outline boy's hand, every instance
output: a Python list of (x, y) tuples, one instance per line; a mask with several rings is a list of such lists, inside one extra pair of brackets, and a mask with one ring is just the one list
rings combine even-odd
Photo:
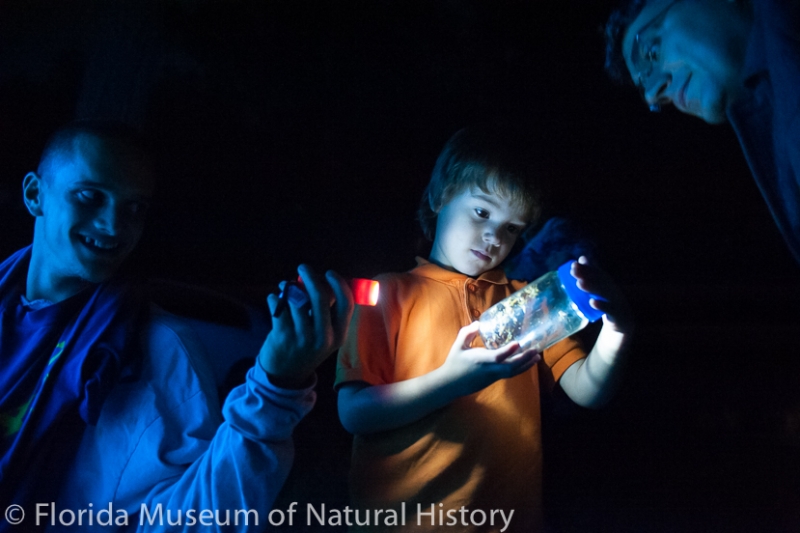
[[(258, 362), (267, 373), (273, 384), (285, 388), (301, 388), (307, 385), (318, 365), (342, 344), (352, 315), (354, 306), (352, 293), (346, 281), (333, 271), (327, 271), (324, 280), (306, 265), (300, 265), (298, 272), (302, 277), (311, 304), (298, 308), (289, 302), (289, 311), (272, 318), (273, 326), (258, 355)], [(267, 299), (269, 310), (273, 313), (278, 302), (278, 295), (270, 294)], [(331, 289), (334, 300), (331, 304)]]
[(520, 345), (515, 342), (494, 350), (486, 348), (469, 348), (472, 342), (479, 333), (480, 322), (474, 322), (460, 330), (441, 369), (459, 388), (459, 395), (468, 395), (480, 390), (500, 379), (510, 378), (529, 369), (541, 359), (541, 353), (531, 349), (519, 352)]
[(633, 329), (633, 322), (632, 313), (626, 300), (619, 289), (606, 273), (595, 264), (591, 264), (586, 256), (581, 256), (571, 267), (570, 272), (577, 280), (577, 286), (584, 291), (594, 294), (605, 300), (591, 298), (590, 305), (594, 308), (605, 313), (604, 323), (608, 324), (620, 333), (631, 333)]

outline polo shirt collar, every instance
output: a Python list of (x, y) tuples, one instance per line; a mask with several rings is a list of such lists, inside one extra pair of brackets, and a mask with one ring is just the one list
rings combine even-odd
[[(416, 257), (417, 266), (412, 273), (435, 280), (444, 282), (461, 281), (470, 278), (464, 274), (445, 269), (421, 257)], [(482, 274), (476, 279), (479, 281), (485, 281), (495, 284), (509, 284), (508, 280), (502, 268), (495, 268)]]

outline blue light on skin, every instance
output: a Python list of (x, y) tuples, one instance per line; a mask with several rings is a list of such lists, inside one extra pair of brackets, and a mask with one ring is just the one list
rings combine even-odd
[(497, 193), (485, 193), (477, 188), (461, 192), (455, 196), (440, 209), (437, 215), (436, 233), (429, 260), (446, 269), (475, 277), (496, 267), (506, 258), (527, 222), (526, 211), (523, 206), (510, 203)]
[(112, 276), (135, 247), (143, 231), (146, 212), (153, 193), (154, 180), (149, 168), (133, 150), (116, 141), (106, 141), (84, 133), (76, 142), (73, 152), (61, 154), (40, 169), (42, 175), (30, 172), (23, 180), (24, 201), (30, 213), (36, 217), (31, 261), (27, 280), (26, 297), (30, 300), (42, 299), (59, 302), (75, 294), (89, 284), (102, 282)]
[[(740, 96), (742, 89), (742, 72), (746, 47), (751, 27), (750, 15), (735, 3), (718, 0), (656, 0), (649, 3), (629, 26), (623, 38), (622, 48), (628, 70), (635, 84), (639, 85), (641, 72), (633, 65), (632, 59), (635, 36), (639, 35), (639, 55), (654, 57), (652, 73), (643, 80), (643, 94), (648, 104), (674, 105), (679, 111), (698, 117), (711, 124), (727, 122), (726, 108)], [(652, 24), (663, 13), (663, 19)]]
[[(283, 288), (278, 297), (278, 302), (275, 309), (272, 314), (273, 317), (279, 317), (289, 304), (295, 307), (300, 308), (309, 304), (310, 300), (303, 288), (303, 282), (300, 276), (296, 282), (290, 281), (284, 283)], [(379, 296), (379, 283), (373, 280), (358, 278), (346, 280), (350, 288), (353, 293), (354, 303), (358, 305), (364, 305), (373, 306), (377, 304)], [(330, 303), (333, 305), (334, 301)]]

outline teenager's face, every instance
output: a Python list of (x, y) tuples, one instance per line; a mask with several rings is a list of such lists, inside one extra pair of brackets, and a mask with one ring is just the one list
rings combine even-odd
[(478, 189), (471, 189), (458, 194), (442, 207), (437, 216), (436, 233), (430, 257), (431, 261), (447, 269), (475, 277), (498, 266), (508, 255), (526, 223), (526, 214), (523, 208), (510, 205), (508, 200), (495, 193), (485, 193)]
[(711, 124), (726, 122), (726, 109), (738, 96), (741, 89), (741, 72), (747, 35), (744, 29), (749, 27), (735, 3), (724, 0), (652, 0), (626, 30), (622, 44), (627, 66), (634, 82), (638, 86), (648, 104), (674, 105), (681, 112), (696, 116)]
[(74, 278), (95, 283), (104, 281), (112, 275), (135, 247), (142, 233), (146, 210), (153, 191), (153, 178), (145, 164), (128, 148), (113, 141), (102, 141), (94, 137), (84, 136), (79, 148), (45, 171), (47, 175), (38, 177), (39, 210), (33, 245), (41, 248), (42, 268), (49, 273), (68, 278)]

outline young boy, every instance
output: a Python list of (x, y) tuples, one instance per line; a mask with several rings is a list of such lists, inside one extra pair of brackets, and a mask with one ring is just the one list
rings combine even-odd
[(500, 267), (522, 230), (534, 221), (538, 213), (537, 199), (525, 177), (516, 171), (491, 139), (463, 129), (450, 138), (436, 164), (419, 213), (427, 238), (435, 237), (429, 260), (417, 259), (418, 266), (407, 273), (380, 275), (381, 297), (378, 307), (359, 307), (339, 356), (336, 384), (343, 427), (355, 435), (350, 478), (351, 501), (358, 510), (352, 521), (373, 530), (439, 531), (453, 527), (458, 531), (537, 531), (541, 529), (541, 453), (539, 391), (559, 380), (566, 393), (581, 406), (598, 407), (609, 398), (627, 334), (617, 317), (625, 315), (623, 302), (605, 276), (583, 257), (571, 267), (580, 287), (607, 300), (592, 300), (592, 305), (606, 314), (597, 341), (588, 358), (577, 340), (568, 338), (539, 354), (513, 343), (495, 351), (482, 347), (476, 320), (484, 310), (525, 285), (508, 281)]

